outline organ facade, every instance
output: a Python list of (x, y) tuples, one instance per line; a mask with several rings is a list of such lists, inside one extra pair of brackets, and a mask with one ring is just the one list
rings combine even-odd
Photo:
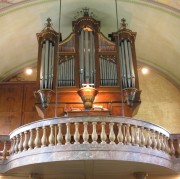
[[(42, 109), (56, 102), (59, 110), (58, 115), (62, 115), (67, 111), (70, 115), (71, 111), (78, 111), (76, 115), (86, 115), (87, 110), (93, 112), (94, 109), (101, 108), (98, 112), (94, 112), (94, 115), (102, 115), (104, 111), (109, 111), (109, 115), (118, 115), (133, 116), (137, 111), (140, 101), (140, 94), (137, 70), (137, 66), (135, 50), (135, 43), (136, 33), (128, 29), (124, 18), (121, 21), (120, 29), (116, 32), (111, 33), (107, 39), (100, 30), (100, 22), (90, 16), (87, 8), (83, 8), (83, 16), (72, 22), (72, 33), (64, 40), (62, 40), (60, 32), (59, 35), (53, 28), (51, 24), (51, 20), (47, 18), (47, 23), (45, 29), (37, 35), (39, 47), (38, 56), (38, 76), (37, 81), (39, 88), (38, 92), (36, 92), (37, 100), (38, 98), (36, 105), (39, 105)], [(87, 94), (83, 92), (88, 90), (92, 91)], [(67, 100), (70, 95), (71, 99)], [(51, 95), (52, 97), (50, 102)], [(78, 112), (83, 111), (82, 113)]]

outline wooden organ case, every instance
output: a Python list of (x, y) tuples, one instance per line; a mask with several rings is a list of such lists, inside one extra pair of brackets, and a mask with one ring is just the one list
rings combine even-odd
[(37, 97), (36, 106), (43, 111), (45, 117), (54, 117), (54, 111), (56, 107), (57, 116), (69, 115), (72, 116), (97, 115), (131, 116), (136, 115), (140, 102), (140, 94), (137, 70), (135, 47), (135, 41), (136, 33), (126, 28), (126, 24), (124, 19), (121, 20), (121, 25), (120, 30), (109, 35), (110, 39), (106, 38), (100, 31), (100, 22), (89, 16), (88, 10), (84, 10), (84, 15), (75, 21), (72, 21), (73, 31), (65, 40), (61, 41), (61, 34), (58, 34), (52, 27), (50, 20), (48, 18), (46, 27), (42, 32), (37, 34), (39, 47), (38, 52), (38, 78), (37, 82), (39, 90), (35, 93)]

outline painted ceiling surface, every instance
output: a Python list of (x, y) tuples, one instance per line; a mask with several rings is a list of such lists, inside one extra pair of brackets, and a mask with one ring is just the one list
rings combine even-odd
[[(101, 21), (101, 31), (107, 36), (109, 33), (117, 31), (115, 0), (62, 0), (62, 5), (60, 25), (59, 24), (59, 0), (0, 0), (0, 63), (0, 81), (26, 67), (37, 63), (37, 42), (36, 33), (40, 32), (44, 27), (45, 22), (48, 17), (52, 18), (53, 28), (58, 32), (60, 30), (64, 39), (72, 32), (72, 22), (77, 14), (83, 7), (87, 7), (94, 13), (97, 20)], [(118, 18), (120, 24), (120, 19), (124, 17), (127, 21), (129, 28), (137, 33), (136, 44), (136, 53), (138, 61), (154, 68), (160, 71), (177, 84), (180, 85), (180, 32), (180, 0), (117, 0)]]
[[(174, 8), (180, 10), (180, 1), (178, 0), (138, 0), (141, 1), (146, 1), (150, 3), (156, 3), (160, 5), (166, 5), (168, 7)], [(17, 5), (23, 3), (33, 1), (31, 0), (0, 0), (0, 9), (1, 9), (12, 6)], [(50, 1), (52, 0), (48, 0)]]

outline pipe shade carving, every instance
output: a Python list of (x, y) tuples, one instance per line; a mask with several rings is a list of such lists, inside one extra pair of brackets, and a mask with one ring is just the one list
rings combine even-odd
[(78, 93), (82, 100), (85, 108), (86, 109), (88, 110), (91, 109), (94, 101), (95, 97), (98, 93), (97, 89), (94, 88), (89, 86), (88, 84), (87, 86), (83, 87), (78, 90)]
[(127, 89), (123, 89), (124, 101), (127, 102), (127, 103), (129, 107), (132, 107), (135, 100), (135, 97), (138, 90), (135, 88), (125, 88)]
[(50, 89), (44, 89), (40, 90), (36, 91), (38, 92), (34, 92), (34, 95), (38, 102), (40, 101), (42, 108), (44, 109), (48, 108), (49, 104), (51, 100), (51, 98), (54, 93), (54, 91)]

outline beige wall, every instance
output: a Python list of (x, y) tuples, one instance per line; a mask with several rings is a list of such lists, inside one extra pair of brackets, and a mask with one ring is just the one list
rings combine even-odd
[(180, 92), (177, 87), (176, 87), (170, 82), (161, 75), (156, 72), (157, 71), (151, 70), (150, 70), (148, 74), (144, 75), (139, 70), (139, 77), (140, 89), (142, 90), (141, 97), (142, 104), (141, 105), (138, 114), (134, 117), (136, 118), (151, 122), (161, 126), (168, 130), (172, 133), (180, 133)]

